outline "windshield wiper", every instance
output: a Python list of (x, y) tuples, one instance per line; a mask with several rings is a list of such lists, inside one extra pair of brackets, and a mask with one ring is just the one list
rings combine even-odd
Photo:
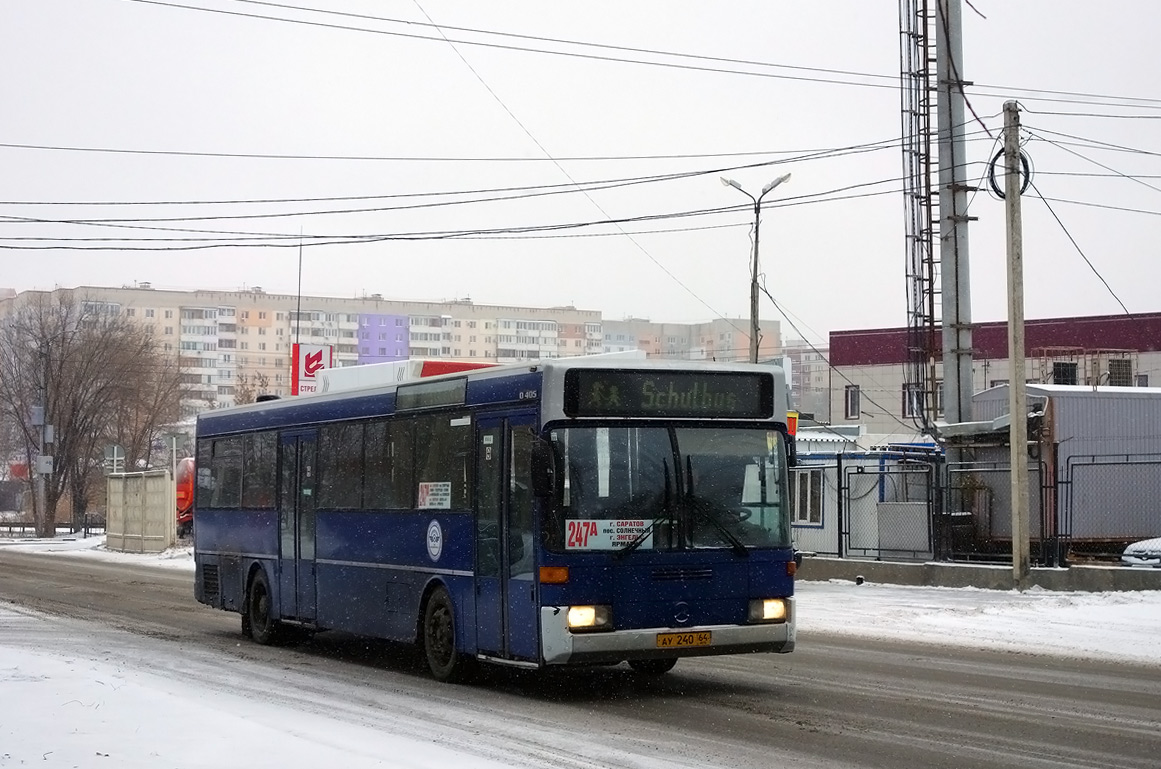
[(657, 524), (666, 521), (670, 520), (670, 516), (666, 515), (661, 517), (655, 518), (628, 544), (613, 554), (618, 558), (623, 558), (629, 553), (640, 547), (644, 542), (648, 540), (654, 529)]
[(749, 557), (749, 552), (742, 541), (732, 532), (714, 515), (710, 513), (710, 504), (694, 495), (693, 482), (692, 460), (690, 456), (686, 454), (686, 482), (685, 499), (695, 516), (709, 523), (730, 546), (733, 551), (740, 557)]
[(741, 540), (712, 513), (709, 504), (689, 493), (687, 500), (696, 517), (710, 524), (731, 547), (732, 551), (741, 557), (749, 557), (749, 551)]
[(661, 510), (662, 516), (656, 517), (629, 543), (623, 548), (615, 553), (615, 557), (622, 558), (640, 547), (649, 537), (658, 523), (672, 520), (671, 493), (671, 480), (668, 462), (663, 461), (664, 477), (664, 492)]

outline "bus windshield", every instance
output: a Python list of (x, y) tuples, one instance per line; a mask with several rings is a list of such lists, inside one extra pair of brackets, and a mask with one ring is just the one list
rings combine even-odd
[(548, 436), (556, 456), (557, 484), (546, 511), (545, 540), (550, 549), (561, 551), (600, 551), (730, 549), (744, 556), (751, 547), (790, 547), (784, 438), (778, 430), (732, 426), (680, 427), (671, 426), (570, 426), (552, 430)]

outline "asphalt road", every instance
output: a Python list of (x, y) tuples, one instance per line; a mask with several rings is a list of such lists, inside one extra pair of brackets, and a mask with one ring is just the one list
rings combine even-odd
[(470, 685), (450, 686), (431, 681), (413, 649), (331, 633), (304, 638), (285, 647), (261, 647), (241, 638), (238, 616), (200, 606), (192, 598), (192, 574), (167, 570), (24, 553), (0, 547), (0, 600), (139, 634), (173, 646), (174, 653), (245, 662), (269, 671), (270, 687), (281, 686), (276, 670), (303, 673), (312, 700), (363, 701), (367, 709), (407, 707), (460, 729), (475, 714), (501, 715), (511, 732), (493, 745), (514, 746), (525, 764), (584, 767), (616, 765), (595, 759), (568, 761), (566, 743), (538, 741), (534, 735), (547, 728), (648, 753), (651, 748), (705, 766), (980, 768), (1161, 767), (1161, 668), (915, 644), (875, 642), (800, 633), (798, 651), (788, 655), (754, 655), (681, 661), (673, 672), (655, 681), (644, 680), (622, 667), (540, 674), (496, 670)]

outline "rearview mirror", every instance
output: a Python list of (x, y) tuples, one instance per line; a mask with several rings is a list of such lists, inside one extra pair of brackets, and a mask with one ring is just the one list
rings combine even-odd
[(539, 498), (552, 497), (556, 486), (556, 467), (555, 454), (552, 444), (548, 441), (537, 437), (532, 443), (531, 452), (531, 478), (533, 494)]

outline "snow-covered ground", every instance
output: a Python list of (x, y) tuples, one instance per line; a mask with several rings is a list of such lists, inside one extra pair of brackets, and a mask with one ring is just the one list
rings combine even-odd
[[(100, 643), (77, 641), (89, 625), (0, 604), (0, 767), (41, 766), (195, 767), (233, 765), (442, 767), (452, 765), (466, 769), (511, 765), (501, 755), (478, 749), (468, 752), (452, 738), (434, 739), (415, 723), (401, 721), (389, 729), (361, 718), (336, 718), (333, 714), (237, 694), (199, 678), (164, 676), (166, 650), (155, 641), (110, 629)], [(1161, 667), (1161, 592), (1085, 593), (1024, 592), (910, 587), (833, 581), (798, 583), (798, 625), (801, 632), (816, 631), (1132, 662)], [(0, 545), (60, 557), (122, 561), (193, 571), (192, 553), (184, 548), (157, 555), (115, 553), (102, 549), (102, 537), (86, 540), (0, 541)], [(651, 760), (626, 754), (624, 766), (674, 766), (672, 758)], [(236, 733), (239, 722), (247, 724), (247, 739), (222, 741), (205, 736)], [(68, 729), (54, 729), (48, 742), (43, 724), (68, 724)]]

